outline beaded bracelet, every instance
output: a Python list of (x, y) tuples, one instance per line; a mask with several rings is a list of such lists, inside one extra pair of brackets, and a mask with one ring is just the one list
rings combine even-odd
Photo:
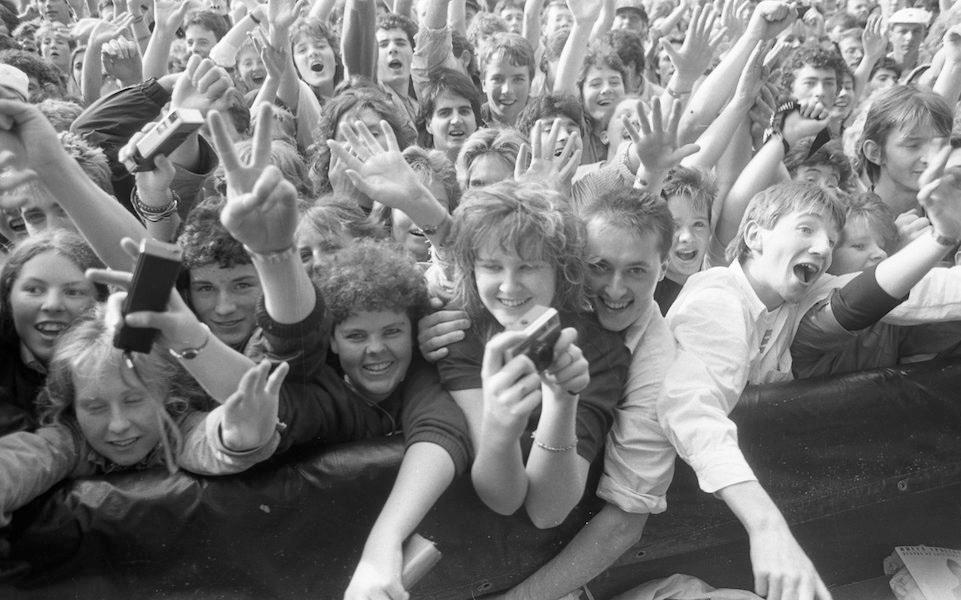
[(131, 195), (131, 203), (138, 216), (144, 221), (155, 223), (162, 221), (168, 218), (178, 211), (180, 196), (174, 191), (170, 189), (171, 200), (167, 205), (160, 207), (156, 207), (145, 204), (140, 197), (136, 186)]

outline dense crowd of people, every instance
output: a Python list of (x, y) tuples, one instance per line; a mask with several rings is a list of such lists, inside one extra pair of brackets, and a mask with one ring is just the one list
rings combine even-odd
[[(163, 466), (209, 476), (236, 473), (298, 445), (331, 444), (403, 432), (406, 449), (397, 479), (368, 537), (344, 598), (408, 598), (401, 580), (402, 545), (455, 477), (468, 477), (484, 505), (502, 515), (523, 511), (538, 529), (560, 525), (586, 493), (605, 503), (562, 552), (503, 597), (561, 599), (609, 567), (640, 539), (649, 515), (664, 512), (677, 456), (691, 465), (702, 489), (724, 500), (749, 535), (756, 594), (773, 599), (830, 599), (827, 588), (740, 451), (731, 413), (746, 385), (855, 371), (956, 354), (961, 346), (961, 271), (954, 266), (961, 237), (961, 143), (953, 132), (961, 85), (961, 11), (948, 0), (786, 2), (779, 0), (266, 0), (0, 0), (0, 528), (14, 511), (65, 478)], [(164, 312), (123, 310), (142, 239), (178, 244), (183, 268)], [(195, 112), (205, 121), (174, 148), (147, 161), (140, 144), (156, 126)], [(540, 307), (555, 308), (561, 328), (544, 355), (513, 352)], [(121, 324), (159, 331), (150, 352), (124, 352), (112, 342)], [(589, 467), (604, 463), (598, 489), (587, 489)]]

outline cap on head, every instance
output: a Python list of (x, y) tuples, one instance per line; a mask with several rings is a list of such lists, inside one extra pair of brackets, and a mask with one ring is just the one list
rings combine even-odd
[(617, 0), (615, 4), (615, 14), (623, 10), (633, 10), (646, 16), (646, 11), (641, 0)]
[(893, 13), (888, 20), (889, 25), (902, 24), (917, 25), (928, 26), (931, 20), (931, 13), (925, 10), (918, 8), (904, 8)]

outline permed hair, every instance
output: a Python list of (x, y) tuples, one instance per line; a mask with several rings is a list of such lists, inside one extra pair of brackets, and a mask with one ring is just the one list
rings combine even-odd
[(464, 143), (457, 158), (456, 167), (458, 180), (462, 189), (467, 189), (473, 164), (479, 157), (488, 154), (493, 154), (502, 160), (513, 170), (521, 147), (527, 140), (517, 131), (513, 129), (504, 129), (482, 128), (474, 132)]
[(231, 236), (220, 220), (220, 214), (225, 202), (220, 198), (208, 198), (196, 205), (187, 215), (176, 243), (183, 249), (183, 273), (195, 267), (214, 265), (224, 268), (251, 264), (251, 260), (241, 243)]
[(517, 119), (516, 128), (525, 136), (530, 137), (530, 131), (538, 120), (565, 117), (569, 118), (579, 127), (581, 132), (585, 130), (583, 105), (577, 97), (572, 95), (543, 95), (530, 98), (527, 104)]
[(609, 44), (603, 43), (597, 43), (590, 46), (583, 62), (577, 78), (577, 87), (582, 92), (587, 75), (591, 68), (609, 68), (619, 73), (625, 86), (628, 80), (628, 70), (618, 53)]
[(536, 65), (534, 50), (529, 42), (521, 35), (508, 32), (494, 33), (489, 43), (484, 49), (480, 57), (481, 72), (482, 78), (486, 72), (486, 67), (493, 62), (504, 61), (515, 67), (527, 67), (530, 79), (533, 79)]
[(942, 96), (931, 91), (923, 90), (907, 86), (898, 85), (877, 94), (873, 99), (867, 112), (863, 129), (857, 145), (858, 160), (861, 167), (867, 174), (872, 184), (876, 184), (880, 176), (881, 166), (867, 159), (864, 150), (866, 141), (872, 141), (883, 149), (888, 137), (892, 132), (903, 129), (916, 130), (923, 128), (934, 128), (936, 135), (946, 137), (951, 133), (953, 122), (953, 110)]
[(476, 47), (480, 47), (480, 42), (483, 38), (497, 33), (508, 32), (508, 27), (505, 21), (496, 13), (479, 12), (471, 21), (466, 34), (469, 41)]
[(411, 256), (402, 248), (391, 242), (365, 239), (345, 248), (316, 265), (314, 278), (336, 326), (351, 316), (366, 311), (402, 311), (408, 315), (413, 326), (427, 312), (429, 305), (429, 295), (423, 273)]
[[(13, 321), (11, 298), (13, 287), (25, 264), (37, 256), (50, 252), (54, 252), (70, 261), (82, 272), (92, 268), (104, 268), (103, 264), (85, 240), (76, 232), (60, 229), (53, 229), (22, 239), (5, 258), (0, 274), (0, 344), (7, 346), (16, 344), (19, 340)], [(95, 284), (97, 301), (104, 301), (109, 293), (107, 287), (101, 284)]]
[(659, 257), (662, 262), (667, 260), (673, 243), (674, 233), (674, 219), (666, 203), (661, 199), (643, 191), (625, 187), (620, 187), (607, 192), (581, 210), (581, 219), (588, 225), (594, 221), (599, 221), (608, 226), (619, 228), (641, 237), (648, 235), (656, 235), (656, 245)]
[(626, 70), (631, 65), (633, 65), (633, 71), (639, 75), (643, 73), (646, 67), (646, 52), (644, 48), (643, 38), (636, 32), (631, 30), (621, 29), (616, 29), (609, 32), (606, 37), (606, 41), (620, 58)]
[(71, 101), (48, 98), (39, 103), (37, 107), (52, 125), (57, 132), (65, 132), (69, 130), (73, 122), (82, 113), (84, 109), (81, 105)]
[(840, 56), (834, 51), (827, 50), (819, 46), (802, 46), (788, 56), (782, 67), (781, 88), (788, 94), (793, 86), (796, 72), (805, 67), (811, 67), (817, 69), (831, 70), (835, 72), (837, 89), (842, 88), (841, 76), (844, 69), (843, 62)]
[(112, 175), (107, 156), (101, 148), (90, 144), (74, 133), (67, 131), (63, 131), (58, 136), (67, 154), (76, 161), (84, 173), (90, 179), (102, 190), (112, 196), (114, 192), (112, 184)]
[(768, 229), (773, 228), (781, 217), (795, 213), (812, 214), (826, 218), (833, 223), (839, 234), (843, 229), (845, 222), (845, 207), (835, 194), (814, 184), (794, 182), (789, 182), (771, 186), (755, 195), (750, 201), (741, 221), (737, 232), (727, 249), (727, 255), (730, 260), (745, 260), (753, 256), (753, 251), (748, 245), (745, 239), (747, 226), (751, 223), (755, 223), (761, 227)]
[[(298, 229), (308, 227), (329, 239), (338, 238), (343, 234), (354, 239), (382, 239), (386, 237), (386, 233), (381, 225), (366, 215), (353, 199), (330, 194), (323, 195), (314, 203), (305, 205), (301, 213)], [(339, 248), (330, 247), (331, 253)]]
[(468, 313), (474, 330), (486, 339), (497, 330), (498, 324), (483, 304), (477, 288), (474, 267), (481, 251), (493, 247), (529, 260), (544, 260), (556, 271), (556, 286), (552, 306), (563, 311), (580, 311), (586, 309), (584, 253), (586, 242), (584, 225), (573, 213), (568, 203), (558, 192), (535, 183), (507, 180), (465, 193), (462, 203), (454, 213), (450, 252), (455, 264), (454, 302)]
[(708, 172), (695, 168), (677, 166), (670, 171), (662, 187), (661, 196), (666, 199), (682, 196), (690, 199), (695, 210), (702, 210), (706, 212), (709, 221), (713, 221), (712, 209), (717, 193), (717, 187), (714, 177)]

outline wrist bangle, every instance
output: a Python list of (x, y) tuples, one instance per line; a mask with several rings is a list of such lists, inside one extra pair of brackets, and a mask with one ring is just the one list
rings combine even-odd
[(938, 244), (950, 248), (955, 248), (961, 245), (961, 240), (950, 238), (942, 235), (936, 232), (933, 226), (931, 230), (931, 235)]
[(140, 197), (138, 189), (135, 186), (131, 194), (131, 204), (134, 210), (141, 219), (143, 221), (155, 223), (167, 219), (177, 212), (179, 205), (179, 196), (174, 190), (169, 190), (171, 197), (170, 201), (166, 206), (156, 207), (145, 204)]
[(203, 342), (199, 346), (186, 348), (182, 350), (178, 351), (172, 348), (168, 348), (168, 352), (175, 358), (181, 360), (191, 360), (197, 357), (206, 347), (210, 341), (211, 333), (209, 327), (205, 324), (201, 323), (201, 326), (205, 333), (205, 337)]
[(268, 264), (278, 264), (286, 262), (291, 258), (297, 256), (298, 252), (296, 247), (292, 245), (284, 250), (274, 252), (264, 253), (256, 252), (244, 244), (245, 250), (251, 258), (260, 262)]
[(248, 17), (257, 25), (261, 25), (261, 21), (257, 18), (253, 12), (249, 12), (251, 13), (248, 13)]
[(550, 446), (535, 439), (536, 432), (532, 432), (531, 437), (534, 441), (534, 445), (546, 451), (554, 453), (564, 453), (576, 448), (579, 440), (576, 436), (574, 440), (570, 445), (559, 447)]

